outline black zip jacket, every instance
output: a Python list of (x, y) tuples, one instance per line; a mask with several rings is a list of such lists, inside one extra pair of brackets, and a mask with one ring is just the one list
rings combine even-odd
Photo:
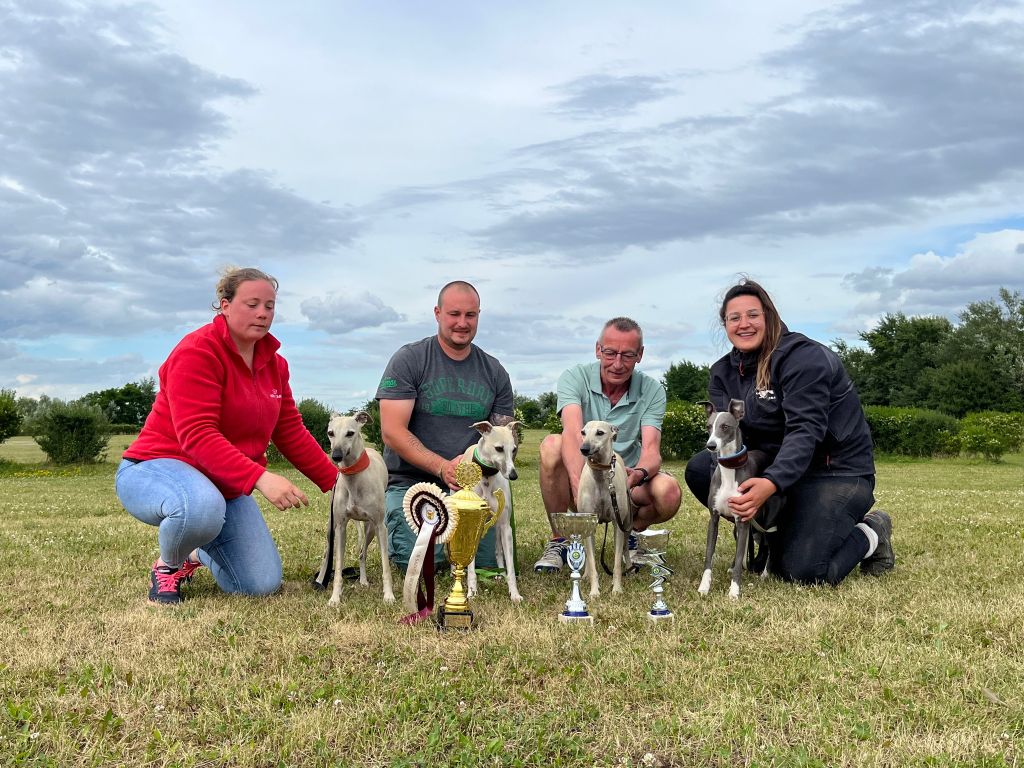
[(774, 458), (764, 474), (783, 492), (806, 475), (871, 476), (875, 473), (871, 435), (857, 393), (838, 356), (824, 345), (783, 327), (783, 335), (771, 359), (770, 386), (768, 390), (756, 391), (757, 353), (742, 353), (735, 348), (711, 367), (709, 395), (717, 410), (726, 410), (731, 398), (742, 399), (746, 405), (741, 427), (747, 448), (764, 450)]

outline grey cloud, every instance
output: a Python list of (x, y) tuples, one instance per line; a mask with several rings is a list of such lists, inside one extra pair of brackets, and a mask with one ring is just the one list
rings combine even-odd
[(947, 210), (955, 212), (977, 195), (1013, 197), (1011, 188), (1024, 178), (1024, 133), (1020, 129), (1019, 104), (1024, 103), (1024, 24), (1017, 15), (988, 16), (1002, 6), (996, 3), (960, 5), (938, 1), (903, 4), (867, 2), (849, 4), (813, 16), (791, 45), (770, 55), (761, 63), (795, 88), (785, 96), (753, 104), (747, 113), (703, 115), (629, 130), (591, 131), (517, 149), (507, 158), (517, 171), (456, 182), (445, 189), (472, 192), (498, 215), (497, 222), (474, 233), (483, 247), (499, 253), (555, 254), (570, 262), (610, 257), (632, 246), (647, 248), (716, 236), (749, 237), (763, 242), (796, 235), (834, 234), (911, 221)]
[(332, 294), (322, 298), (314, 298), (303, 301), (301, 305), (301, 312), (309, 321), (310, 327), (334, 334), (345, 334), (358, 329), (375, 327), (388, 323), (403, 320), (402, 316), (376, 296), (367, 292), (354, 296)]
[(637, 75), (616, 76), (605, 74), (595, 74), (578, 78), (547, 89), (561, 96), (553, 111), (562, 114), (584, 119), (614, 117), (630, 113), (642, 104), (661, 99), (676, 92), (667, 79), (659, 76)]
[(84, 394), (83, 382), (88, 382), (88, 392), (121, 386), (127, 381), (137, 381), (145, 377), (157, 375), (155, 369), (139, 356), (133, 354), (107, 358), (90, 358), (53, 360), (24, 355), (6, 361), (0, 376), (0, 387), (15, 389), (19, 396), (37, 397), (43, 394), (64, 399), (77, 398)]
[[(207, 166), (208, 152), (228, 131), (227, 117), (215, 107), (217, 100), (252, 97), (255, 89), (241, 81), (208, 72), (164, 48), (157, 18), (150, 6), (86, 6), (55, 1), (48, 3), (7, 3), (0, 12), (0, 115), (0, 294), (7, 310), (0, 319), (0, 333), (30, 338), (57, 332), (133, 333), (145, 323), (168, 329), (182, 320), (174, 306), (203, 307), (209, 300), (215, 269), (227, 263), (256, 263), (283, 258), (312, 259), (351, 243), (362, 226), (355, 211), (311, 202), (255, 170), (224, 171)], [(105, 302), (117, 302), (126, 320), (116, 320), (115, 310), (95, 312)], [(95, 304), (67, 300), (76, 294), (90, 296)]]
[(1024, 238), (1024, 230), (1002, 230), (979, 235), (961, 247), (955, 255), (946, 257), (931, 252), (914, 256), (905, 268), (871, 268), (844, 276), (842, 283), (844, 287), (861, 296), (857, 309), (862, 314), (901, 311), (909, 313), (955, 315), (955, 309), (982, 298), (994, 298), (1001, 287), (1019, 286), (1024, 262), (1019, 250)]

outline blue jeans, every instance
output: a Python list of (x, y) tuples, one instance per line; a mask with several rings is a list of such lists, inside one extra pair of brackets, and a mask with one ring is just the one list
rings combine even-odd
[(115, 486), (118, 497), (125, 509), (138, 520), (157, 527), (161, 559), (170, 566), (180, 565), (194, 549), (198, 549), (201, 562), (209, 568), (220, 588), (226, 592), (253, 595), (265, 595), (275, 592), (282, 583), (282, 563), (274, 541), (256, 501), (247, 495), (228, 500), (201, 471), (177, 459), (154, 459), (137, 463), (123, 460), (116, 473)]
[[(868, 553), (868, 539), (856, 526), (873, 505), (874, 476), (847, 476), (815, 475), (804, 477), (785, 492), (784, 503), (779, 519), (779, 531), (770, 538), (772, 570), (783, 579), (807, 584), (820, 583), (838, 585)], [(706, 507), (715, 461), (711, 452), (705, 450), (692, 457), (687, 465), (685, 477), (688, 486), (696, 498)]]

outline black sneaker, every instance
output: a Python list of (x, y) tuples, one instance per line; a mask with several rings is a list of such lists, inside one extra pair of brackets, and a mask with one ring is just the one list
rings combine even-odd
[(175, 605), (180, 603), (183, 599), (181, 592), (181, 584), (186, 578), (183, 567), (175, 568), (165, 565), (159, 565), (155, 562), (151, 571), (151, 586), (149, 592), (149, 602), (164, 605)]
[(893, 570), (895, 563), (895, 557), (892, 545), (892, 522), (890, 516), (883, 510), (877, 509), (871, 511), (865, 515), (863, 522), (877, 534), (878, 544), (873, 554), (862, 561), (860, 565), (862, 572), (870, 575), (879, 576)]

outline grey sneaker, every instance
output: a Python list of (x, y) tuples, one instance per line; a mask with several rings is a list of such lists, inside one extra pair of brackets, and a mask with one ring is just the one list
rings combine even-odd
[(879, 576), (894, 569), (895, 557), (892, 545), (892, 522), (890, 516), (883, 510), (877, 509), (871, 511), (865, 515), (863, 522), (878, 535), (878, 544), (874, 553), (862, 561), (860, 565), (862, 572), (870, 575)]
[(550, 540), (546, 545), (542, 554), (534, 566), (535, 572), (542, 573), (557, 573), (561, 571), (565, 559), (567, 544), (564, 538), (558, 537)]

